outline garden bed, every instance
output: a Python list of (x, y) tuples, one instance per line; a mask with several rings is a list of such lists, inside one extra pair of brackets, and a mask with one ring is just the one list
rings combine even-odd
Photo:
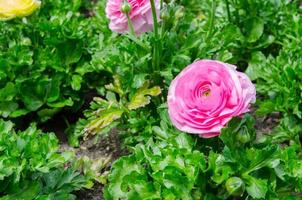
[(244, 0), (123, 0), (75, 0), (71, 2), (60, 0), (2, 0), (0, 4), (0, 200), (118, 200), (122, 199), (137, 200), (165, 199), (170, 200), (237, 200), (241, 199), (298, 200), (302, 198), (302, 84), (302, 0), (285, 1), (265, 0), (248, 1)]

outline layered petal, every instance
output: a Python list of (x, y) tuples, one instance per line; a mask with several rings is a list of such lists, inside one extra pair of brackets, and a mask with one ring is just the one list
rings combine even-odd
[(244, 113), (249, 111), (250, 103), (255, 103), (256, 95), (255, 87), (247, 76), (243, 73), (237, 71), (235, 66), (217, 61), (209, 60), (201, 60), (195, 62), (184, 69), (172, 82), (169, 89), (168, 98), (168, 107), (170, 117), (172, 122), (179, 130), (190, 133), (199, 135), (202, 137), (212, 137), (218, 135), (223, 127), (235, 116), (239, 116)]
[(40, 7), (41, 3), (40, 1), (36, 0), (0, 0), (0, 20), (6, 20), (11, 19), (17, 17), (22, 17), (27, 16), (31, 14), (37, 9)]
[[(129, 14), (131, 20), (136, 34), (139, 35), (145, 32), (151, 31), (153, 28), (153, 21), (152, 10), (150, 0), (127, 0), (131, 7), (131, 10)], [(121, 7), (124, 1), (125, 0), (108, 0), (106, 7), (106, 17), (110, 20), (109, 27), (112, 31), (120, 33), (125, 33), (129, 31), (127, 17), (125, 13), (121, 12)], [(160, 4), (159, 0), (155, 0), (157, 16), (159, 21)]]

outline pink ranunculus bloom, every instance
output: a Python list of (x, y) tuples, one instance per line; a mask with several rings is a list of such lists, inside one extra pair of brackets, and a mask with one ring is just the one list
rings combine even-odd
[(248, 76), (243, 73), (236, 71), (236, 66), (213, 60), (199, 60), (185, 68), (172, 82), (169, 89), (168, 98), (168, 110), (172, 123), (180, 130), (188, 133), (197, 134), (205, 138), (213, 137), (219, 135), (222, 128), (235, 116), (239, 116), (249, 111), (250, 103), (254, 103), (256, 99), (256, 91), (254, 86), (248, 77)]
[[(136, 34), (139, 35), (142, 33), (150, 31), (153, 29), (153, 19), (151, 5), (150, 0), (128, 0), (128, 2), (131, 6), (131, 10), (129, 14), (131, 20)], [(109, 28), (113, 31), (120, 33), (125, 33), (129, 31), (128, 26), (128, 22), (126, 14), (121, 11), (121, 7), (123, 4), (124, 0), (108, 0), (106, 7), (106, 16), (110, 21)], [(159, 19), (160, 4), (159, 0), (155, 0), (155, 5), (157, 13), (158, 21)]]

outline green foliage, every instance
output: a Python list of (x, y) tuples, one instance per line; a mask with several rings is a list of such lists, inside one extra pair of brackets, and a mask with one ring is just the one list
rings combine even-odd
[[(193, 149), (194, 145), (194, 142), (190, 136), (186, 134), (178, 132), (175, 135), (175, 130), (171, 129), (164, 129), (164, 127), (152, 127), (156, 129), (154, 138), (150, 138), (146, 144), (139, 144), (133, 148), (133, 154), (126, 157), (123, 157), (116, 161), (109, 177), (110, 184), (106, 187), (105, 196), (106, 199), (164, 199), (191, 199), (195, 196), (201, 195), (200, 188), (194, 186), (199, 179), (199, 172), (205, 170), (205, 157), (202, 153)], [(163, 126), (168, 126), (163, 122), (162, 122)], [(164, 133), (164, 135), (158, 133), (160, 132)]]
[(291, 113), (300, 118), (302, 117), (301, 110), (301, 100), (300, 96), (301, 90), (300, 86), (298, 83), (301, 77), (301, 66), (302, 62), (301, 58), (302, 52), (299, 46), (299, 41), (285, 41), (286, 43), (284, 47), (276, 58), (269, 56), (264, 62), (263, 59), (256, 61), (257, 57), (265, 59), (265, 56), (260, 53), (255, 55), (255, 61), (250, 67), (249, 71), (257, 80), (257, 87), (258, 91), (268, 97), (265, 101), (261, 102), (260, 107), (258, 111), (259, 114), (264, 115), (276, 111), (287, 113)]
[(105, 195), (106, 199), (153, 199), (208, 199), (212, 194), (218, 199), (231, 199), (231, 196), (239, 196), (245, 199), (277, 199), (298, 197), (298, 193), (302, 191), (301, 184), (300, 166), (301, 162), (301, 146), (285, 146), (281, 147), (275, 144), (269, 144), (265, 145), (257, 142), (256, 138), (251, 136), (250, 142), (244, 144), (236, 138), (243, 128), (249, 134), (254, 135), (252, 116), (246, 115), (243, 119), (237, 118), (233, 119), (223, 131), (220, 137), (225, 146), (219, 151), (212, 149), (205, 155), (200, 148), (200, 141), (194, 140), (192, 136), (177, 131), (169, 125), (169, 121), (161, 120), (161, 127), (153, 126), (153, 136), (145, 143), (141, 143), (132, 148), (132, 154), (126, 157), (122, 157), (114, 163), (112, 170), (109, 176), (109, 183), (105, 190)]
[[(81, 188), (91, 188), (94, 180), (100, 181), (99, 176), (94, 170), (88, 167), (92, 165), (92, 160), (81, 158), (77, 162), (73, 161), (75, 157), (74, 153), (66, 151), (61, 153), (59, 151), (58, 141), (53, 133), (44, 134), (33, 125), (24, 131), (14, 131), (12, 122), (0, 120), (0, 200), (11, 200), (22, 199), (26, 200), (39, 199), (76, 199), (72, 192)], [(95, 166), (103, 166), (102, 162)]]
[[(118, 124), (123, 129), (124, 143), (129, 146), (130, 155), (116, 161), (109, 176), (109, 183), (105, 190), (105, 199), (231, 199), (235, 196), (245, 199), (297, 199), (301, 190), (299, 172), (301, 149), (299, 134), (301, 129), (298, 124), (300, 99), (299, 72), (300, 59), (299, 44), (301, 37), (299, 2), (279, 1), (242, 1), (189, 1), (170, 1), (165, 4), (160, 33), (160, 52), (159, 69), (153, 66), (153, 52), (155, 37), (153, 33), (147, 33), (136, 39), (128, 35), (120, 37), (114, 33), (105, 35), (100, 38), (99, 48), (93, 54), (91, 63), (94, 68), (115, 76), (114, 83), (97, 89), (105, 98), (96, 98), (85, 114), (85, 119), (80, 120), (69, 135), (72, 145), (78, 145), (79, 137), (107, 132)], [(277, 128), (268, 135), (259, 134), (254, 128), (254, 120), (250, 115), (233, 119), (223, 131), (219, 140), (202, 141), (179, 132), (172, 128), (163, 113), (156, 113), (155, 109), (161, 105), (163, 98), (155, 98), (150, 106), (150, 96), (159, 94), (159, 87), (155, 86), (149, 89), (149, 85), (159, 85), (165, 95), (170, 82), (179, 71), (195, 60), (205, 58), (215, 59), (239, 65), (239, 69), (246, 72), (257, 84), (257, 91), (265, 97), (259, 101), (260, 108), (257, 112), (264, 115), (277, 111), (285, 113), (285, 117)], [(288, 154), (292, 155), (292, 170), (288, 165)], [(143, 109), (136, 109), (145, 106)]]
[[(90, 80), (100, 76), (97, 74), (91, 74), (94, 70), (90, 63), (91, 57), (91, 53), (98, 43), (101, 32), (100, 27), (103, 27), (103, 31), (107, 31), (106, 24), (98, 19), (102, 17), (97, 15), (87, 18), (86, 13), (82, 10), (90, 10), (95, 13), (99, 7), (103, 8), (103, 2), (96, 5), (82, 1), (75, 1), (73, 3), (57, 0), (54, 1), (43, 1), (41, 9), (32, 16), (26, 18), (13, 20), (6, 22), (0, 22), (0, 113), (2, 117), (9, 117), (14, 118), (19, 117), (31, 112), (36, 112), (40, 121), (45, 121), (65, 107), (79, 108), (83, 102), (83, 97), (85, 92), (92, 90), (91, 86), (95, 82)], [(93, 5), (97, 8), (91, 10)]]
[[(38, 122), (46, 121), (61, 111), (69, 112), (80, 111), (86, 97), (93, 93), (93, 100), (81, 119), (66, 130), (71, 146), (79, 146), (79, 140), (107, 133), (115, 127), (119, 128), (129, 155), (120, 158), (113, 164), (104, 193), (105, 199), (201, 199), (209, 200), (230, 199), (262, 199), (277, 200), (300, 199), (302, 190), (301, 124), (302, 114), (301, 93), (302, 55), (301, 0), (295, 0), (173, 0), (165, 1), (162, 11), (158, 39), (152, 31), (137, 37), (129, 35), (119, 35), (109, 30), (105, 14), (105, 0), (93, 1), (80, 1), (44, 0), (39, 11), (28, 17), (0, 23), (0, 115), (4, 118), (32, 119)], [(230, 121), (219, 137), (207, 140), (177, 131), (170, 123), (166, 111), (165, 98), (171, 80), (186, 66), (197, 59), (215, 59), (237, 65), (239, 70), (245, 71), (256, 84), (258, 93), (257, 115), (269, 115), (273, 112), (280, 113), (281, 118), (278, 125), (268, 133), (259, 132), (254, 126), (255, 120), (249, 115), (238, 117)], [(94, 181), (106, 184), (106, 176), (99, 173), (110, 159), (102, 157), (92, 162), (88, 157), (76, 158), (73, 152), (59, 152), (58, 142), (54, 134), (44, 134), (33, 125), (24, 131), (14, 131), (12, 122), (0, 121), (0, 200), (29, 199), (76, 199), (72, 192), (81, 188), (91, 188)]]

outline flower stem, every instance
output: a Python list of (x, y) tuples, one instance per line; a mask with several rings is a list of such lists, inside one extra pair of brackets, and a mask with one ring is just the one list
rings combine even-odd
[(227, 14), (229, 22), (231, 22), (231, 17), (230, 10), (229, 1), (227, 0), (225, 0), (227, 10)]
[(160, 52), (159, 54), (160, 41), (158, 23), (156, 9), (154, 0), (150, 0), (152, 11), (153, 18), (154, 30), (155, 39), (154, 44), (153, 61), (153, 69), (156, 70), (154, 71), (159, 70), (159, 58)]
[(161, 40), (164, 36), (166, 25), (165, 20), (162, 20), (161, 32), (160, 34)]
[(125, 15), (127, 16), (128, 26), (130, 34), (136, 37), (136, 36), (132, 22), (128, 13)]
[(154, 32), (156, 37), (158, 37), (158, 26), (157, 15), (156, 11), (155, 4), (154, 0), (150, 0), (152, 11), (154, 26)]
[(207, 41), (211, 35), (212, 35), (214, 23), (215, 17), (216, 6), (216, 2), (215, 1), (217, 0), (212, 0), (211, 12), (210, 19), (209, 24), (210, 22), (209, 26), (209, 30), (207, 36)]

